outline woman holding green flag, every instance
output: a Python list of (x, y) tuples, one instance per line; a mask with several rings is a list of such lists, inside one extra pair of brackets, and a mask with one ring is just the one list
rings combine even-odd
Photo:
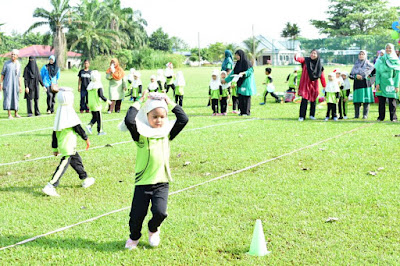
[(398, 121), (397, 120), (396, 109), (396, 101), (398, 97), (400, 78), (400, 61), (396, 54), (393, 44), (388, 43), (386, 46), (384, 55), (378, 59), (375, 65), (376, 71), (376, 94), (379, 99), (379, 114), (378, 121), (383, 121), (385, 118), (385, 109), (386, 99), (388, 99), (389, 104), (390, 120), (394, 122)]

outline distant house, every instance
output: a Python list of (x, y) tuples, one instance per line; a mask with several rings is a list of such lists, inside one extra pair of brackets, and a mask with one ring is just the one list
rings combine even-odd
[[(46, 59), (46, 60), (52, 55), (54, 55), (54, 51), (52, 51), (51, 46), (43, 45), (33, 45), (20, 49), (19, 50), (19, 57), (22, 58), (26, 58), (30, 56), (35, 56), (37, 60), (38, 59)], [(69, 69), (75, 66), (76, 67), (80, 67), (82, 54), (71, 51), (67, 52), (67, 68)], [(10, 57), (11, 52), (8, 53), (0, 55), (0, 57)]]
[(265, 37), (265, 36), (260, 35), (255, 38), (261, 41), (260, 42), (258, 49), (259, 50), (263, 49), (264, 51), (261, 56), (257, 58), (257, 65), (264, 65), (268, 64), (275, 65), (284, 65), (295, 64), (294, 57), (295, 53), (301, 53), (300, 42), (298, 41), (293, 41), (277, 40)]

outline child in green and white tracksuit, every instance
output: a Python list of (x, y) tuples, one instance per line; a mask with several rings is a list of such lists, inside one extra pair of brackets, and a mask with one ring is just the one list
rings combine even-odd
[(349, 76), (348, 72), (342, 72), (341, 75), (343, 82), (342, 81), (342, 86), (340, 86), (340, 96), (338, 106), (339, 104), (339, 119), (347, 119), (348, 102), (348, 98), (350, 94), (350, 90), (351, 86), (349, 80)]
[(220, 98), (221, 114), (223, 115), (227, 115), (227, 106), (230, 94), (231, 83), (226, 83), (225, 80), (226, 76), (227, 78), (227, 73), (226, 71), (222, 71), (220, 75), (221, 79), (221, 85), (222, 93), (220, 94)]
[(156, 81), (156, 76), (154, 75), (153, 74), (150, 78), (150, 84), (148, 86), (147, 91), (148, 93), (153, 92), (157, 92), (159, 90), (158, 85), (158, 83)]
[(328, 76), (328, 80), (327, 84), (325, 88), (325, 97), (328, 107), (327, 113), (326, 116), (325, 121), (329, 120), (330, 113), (333, 120), (338, 121), (336, 109), (337, 110), (336, 106), (339, 99), (340, 90), (338, 82), (335, 77), (336, 77), (336, 73), (330, 73)]
[(77, 145), (77, 133), (84, 141), (85, 139), (87, 145), (86, 150), (91, 145), (88, 138), (81, 126), (81, 122), (73, 108), (74, 96), (71, 88), (64, 87), (59, 89), (55, 86), (50, 87), (54, 93), (58, 92), (56, 96), (59, 103), (54, 123), (52, 138), (52, 142), (53, 154), (56, 156), (60, 154), (62, 155), (60, 163), (48, 184), (44, 187), (42, 191), (49, 196), (59, 196), (56, 190), (60, 180), (70, 164), (77, 173), (82, 181), (83, 180), (82, 186), (86, 188), (94, 184), (95, 180), (94, 178), (88, 177), (83, 165), (82, 160), (76, 149)]
[(175, 88), (174, 79), (175, 75), (173, 69), (173, 64), (170, 62), (166, 64), (166, 68), (164, 73), (166, 78), (165, 84), (164, 86), (167, 94), (169, 90), (171, 88), (174, 94), (175, 92)]
[(265, 105), (266, 103), (266, 98), (268, 94), (269, 93), (275, 98), (276, 102), (279, 102), (279, 98), (274, 92), (275, 88), (273, 84), (273, 80), (271, 76), (272, 70), (271, 68), (266, 68), (265, 71), (266, 79), (265, 83), (262, 84), (266, 86), (265, 90), (263, 94), (263, 102), (259, 104), (261, 105)]
[(88, 107), (92, 114), (92, 119), (86, 127), (89, 133), (92, 134), (92, 129), (93, 125), (97, 123), (97, 129), (98, 135), (106, 135), (102, 128), (102, 117), (101, 113), (102, 107), (100, 100), (101, 99), (109, 105), (111, 104), (111, 101), (106, 98), (103, 94), (103, 86), (101, 80), (101, 73), (94, 69), (91, 73), (91, 81), (87, 87), (88, 95)]
[[(144, 105), (140, 109), (140, 103), (136, 102), (128, 111), (124, 121), (120, 126), (121, 129), (125, 128), (129, 130), (137, 148), (137, 153), (135, 167), (135, 188), (132, 203), (129, 222), (130, 236), (125, 245), (125, 248), (132, 249), (136, 248), (142, 235), (141, 232), (143, 222), (147, 214), (150, 201), (152, 203), (151, 210), (153, 215), (148, 223), (149, 235), (149, 244), (153, 247), (158, 246), (160, 242), (160, 225), (167, 216), (167, 203), (169, 187), (169, 182), (172, 180), (169, 163), (170, 147), (170, 142), (178, 135), (188, 122), (188, 118), (182, 108), (171, 101), (165, 94), (157, 93), (150, 93), (148, 99)], [(177, 119), (176, 121), (168, 121), (168, 105), (170, 105)]]
[(185, 81), (182, 71), (178, 71), (176, 77), (174, 84), (175, 86), (175, 93), (174, 91), (175, 97), (175, 103), (179, 104), (182, 108), (183, 104), (184, 88), (186, 84)]
[(218, 102), (222, 93), (222, 86), (218, 77), (219, 77), (219, 75), (218, 70), (214, 70), (212, 73), (212, 77), (209, 84), (209, 99), (210, 99), (213, 112), (213, 114), (211, 115), (215, 116), (219, 115), (218, 110), (219, 112)]
[(135, 101), (139, 98), (141, 97), (142, 91), (142, 82), (140, 78), (141, 76), (140, 72), (136, 71), (133, 71), (128, 77), (128, 81), (131, 85), (130, 92), (130, 99), (131, 101)]

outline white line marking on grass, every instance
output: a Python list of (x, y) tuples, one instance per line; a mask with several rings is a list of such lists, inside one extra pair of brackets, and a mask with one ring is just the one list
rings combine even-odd
[[(241, 120), (225, 123), (218, 124), (201, 127), (184, 130), (183, 129), (182, 133), (190, 131), (195, 131), (215, 127), (232, 124), (253, 121), (257, 120), (256, 118), (252, 118), (252, 119)], [(52, 155), (48, 156), (39, 157), (31, 159), (17, 161), (5, 163), (0, 163), (0, 167), (2, 166), (13, 165), (22, 163), (35, 161), (52, 158), (55, 155)], [(134, 141), (132, 140), (128, 140), (130, 141), (124, 141), (110, 144), (106, 144), (109, 145), (114, 146), (129, 143)], [(89, 150), (93, 150), (108, 147), (105, 145), (101, 145), (103, 146), (97, 146), (90, 148), (89, 149)], [(85, 152), (86, 150), (84, 149), (83, 150), (79, 150), (76, 152)]]
[[(48, 127), (46, 128), (42, 128), (33, 130), (25, 131), (16, 132), (12, 133), (8, 133), (0, 135), (0, 137), (16, 135), (28, 133), (34, 132), (47, 130), (52, 129), (54, 128), (52, 127)], [(117, 119), (103, 120), (103, 122), (107, 122), (119, 120), (123, 120), (119, 118)]]
[[(198, 184), (194, 185), (169, 193), (170, 196), (201, 186), (221, 179), (227, 177), (246, 171), (267, 163), (293, 154), (313, 147), (318, 145), (340, 137), (357, 131), (367, 127), (371, 126), (376, 123), (371, 123), (342, 133), (333, 137), (328, 138), (306, 146), (267, 160), (258, 163), (238, 170), (232, 172), (209, 180)], [(0, 251), (15, 247), (35, 240), (58, 232), (63, 231), (82, 224), (91, 222), (106, 216), (126, 210), (130, 208), (130, 206), (111, 211), (107, 213), (85, 220), (80, 222), (51, 231), (16, 243), (12, 245), (7, 246), (0, 248)]]

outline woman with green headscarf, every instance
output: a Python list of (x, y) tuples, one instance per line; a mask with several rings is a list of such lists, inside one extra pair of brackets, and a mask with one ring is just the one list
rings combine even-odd
[(396, 99), (398, 99), (399, 86), (400, 80), (400, 61), (396, 54), (393, 44), (387, 43), (385, 51), (386, 53), (378, 59), (375, 65), (376, 71), (376, 79), (375, 83), (376, 87), (376, 94), (379, 99), (379, 114), (378, 121), (383, 121), (385, 118), (385, 109), (386, 99), (388, 99), (389, 105), (390, 116), (390, 120), (394, 122), (397, 121), (396, 108)]
[(233, 69), (233, 56), (231, 51), (229, 50), (225, 50), (225, 58), (223, 62), (221, 67), (221, 71), (225, 71), (228, 72)]

